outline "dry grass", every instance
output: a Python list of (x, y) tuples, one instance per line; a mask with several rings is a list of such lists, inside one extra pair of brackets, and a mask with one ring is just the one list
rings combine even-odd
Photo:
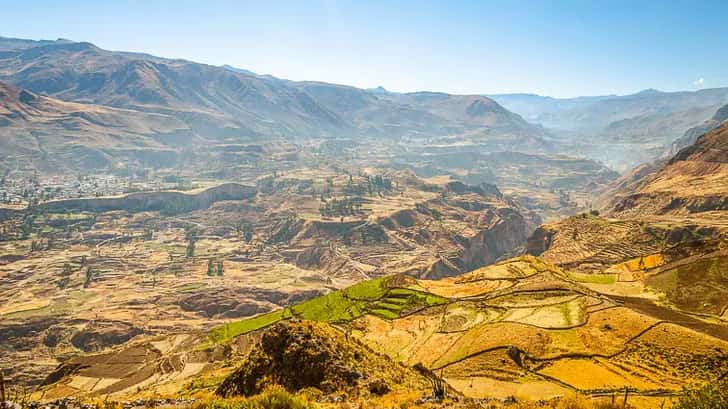
[(396, 401), (390, 397), (378, 400), (368, 400), (342, 403), (335, 405), (321, 405), (325, 407), (332, 407), (338, 409), (375, 409), (388, 408), (411, 409), (534, 409), (635, 409), (630, 404), (624, 405), (622, 400), (618, 399), (615, 403), (594, 400), (578, 395), (570, 395), (565, 397), (546, 402), (540, 401), (532, 401), (514, 402), (507, 400), (461, 400), (446, 398), (440, 402), (422, 402), (415, 400)]
[(234, 398), (201, 400), (193, 404), (190, 409), (314, 409), (318, 407), (299, 395), (292, 394), (279, 386), (271, 386), (259, 394), (248, 398)]

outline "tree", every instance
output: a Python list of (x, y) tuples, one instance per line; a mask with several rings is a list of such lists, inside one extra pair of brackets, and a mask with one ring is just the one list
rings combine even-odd
[(217, 276), (223, 276), (224, 274), (224, 272), (223, 261), (221, 260), (217, 262), (217, 272), (216, 270)]
[(186, 250), (186, 257), (190, 258), (194, 257), (195, 249), (195, 244), (198, 238), (197, 235), (197, 231), (193, 228), (188, 228), (185, 232), (185, 237), (188, 242)]
[(33, 221), (32, 217), (29, 216), (24, 219), (22, 224), (20, 228), (21, 232), (21, 239), (27, 239), (32, 231), (32, 227)]
[(70, 276), (72, 273), (72, 268), (70, 264), (66, 262), (63, 266), (63, 275), (66, 276)]
[(207, 276), (211, 276), (215, 275), (213, 260), (213, 258), (209, 258), (208, 261), (207, 272)]
[(253, 226), (251, 222), (245, 220), (240, 223), (239, 228), (239, 232), (246, 243), (250, 243), (252, 241), (253, 235)]
[(93, 280), (95, 275), (95, 273), (91, 267), (89, 266), (86, 270), (85, 277), (85, 281), (83, 287), (84, 288), (88, 288)]
[(154, 228), (151, 226), (149, 226), (145, 228), (144, 232), (144, 236), (146, 240), (152, 240), (153, 238)]
[(684, 389), (682, 394), (678, 397), (678, 401), (673, 406), (674, 409), (722, 409), (728, 407), (728, 377), (724, 377), (716, 382), (709, 382), (702, 387), (694, 389)]

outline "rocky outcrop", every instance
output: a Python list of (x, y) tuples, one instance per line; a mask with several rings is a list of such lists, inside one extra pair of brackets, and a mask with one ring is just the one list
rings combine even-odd
[(537, 256), (542, 254), (548, 250), (551, 247), (555, 233), (553, 230), (545, 226), (539, 226), (528, 239), (526, 245), (526, 253), (532, 255)]
[(118, 345), (125, 343), (134, 337), (143, 333), (141, 329), (137, 328), (130, 324), (119, 322), (95, 322), (89, 324), (82, 330), (74, 334), (70, 340), (72, 345), (85, 352), (91, 352), (100, 351), (109, 346)]
[(422, 385), (423, 380), (414, 372), (394, 362), (382, 355), (377, 354), (359, 342), (347, 336), (325, 323), (303, 321), (299, 322), (279, 323), (265, 330), (258, 344), (254, 346), (250, 353), (239, 368), (224, 380), (215, 393), (227, 397), (241, 395), (248, 396), (261, 392), (266, 386), (278, 384), (290, 391), (296, 391), (306, 388), (315, 388), (326, 394), (345, 393), (350, 396), (371, 395), (381, 395), (401, 385), (414, 384)]

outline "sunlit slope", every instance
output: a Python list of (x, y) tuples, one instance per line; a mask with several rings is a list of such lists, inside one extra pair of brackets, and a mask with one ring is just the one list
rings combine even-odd
[[(262, 330), (282, 321), (312, 320), (327, 323), (372, 349), (408, 366), (421, 364), (444, 377), (455, 389), (470, 397), (515, 396), (526, 399), (542, 399), (566, 394), (573, 391), (586, 394), (611, 393), (629, 388), (632, 394), (647, 396), (664, 396), (678, 392), (684, 386), (707, 382), (728, 372), (728, 336), (723, 325), (710, 324), (657, 305), (610, 297), (588, 288), (562, 269), (535, 257), (525, 256), (475, 270), (464, 275), (434, 281), (392, 276), (369, 281), (264, 315), (229, 323), (207, 333), (178, 339), (176, 344), (169, 346), (170, 341), (139, 342), (102, 358), (86, 357), (71, 361), (58, 370), (58, 382), (48, 387), (49, 393), (115, 393), (124, 395), (153, 388), (174, 393), (201, 387), (215, 387), (232, 369), (229, 362), (242, 362)], [(136, 371), (129, 366), (132, 354), (137, 361)], [(122, 373), (113, 368), (124, 369), (128, 375), (110, 375)], [(145, 361), (140, 351), (145, 351), (150, 360)]]
[(610, 215), (621, 217), (639, 217), (672, 215), (711, 218), (719, 218), (715, 213), (728, 210), (728, 199), (725, 194), (728, 190), (728, 123), (723, 125), (697, 139), (695, 143), (681, 150), (663, 166), (637, 179), (626, 188), (609, 193), (610, 199), (605, 207)]

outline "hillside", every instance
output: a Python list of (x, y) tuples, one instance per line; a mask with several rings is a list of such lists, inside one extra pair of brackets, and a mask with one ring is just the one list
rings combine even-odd
[(345, 393), (350, 398), (365, 395), (381, 396), (395, 389), (409, 392), (426, 390), (426, 379), (412, 369), (402, 366), (375, 352), (332, 327), (315, 321), (275, 324), (264, 331), (240, 367), (227, 377), (215, 391), (219, 396), (249, 396), (261, 392), (269, 385), (280, 385), (293, 392), (306, 388), (317, 388), (326, 394)]
[(627, 185), (628, 189), (617, 190), (607, 194), (610, 198), (604, 208), (611, 215), (622, 217), (661, 215), (679, 215), (689, 217), (718, 217), (723, 213), (710, 214), (728, 210), (725, 194), (728, 189), (728, 124), (724, 124), (716, 129), (698, 138), (694, 144), (681, 150), (672, 158), (661, 166), (646, 172)]
[(89, 43), (66, 43), (40, 46), (5, 52), (0, 59), (0, 79), (31, 90), (65, 100), (90, 103), (173, 115), (204, 136), (212, 138), (222, 138), (230, 134), (240, 138), (253, 136), (262, 131), (270, 134), (280, 133), (289, 136), (303, 135), (343, 129), (345, 125), (337, 116), (319, 105), (307, 95), (280, 83), (215, 67), (178, 60), (170, 60), (144, 55), (112, 52), (100, 49)]
[[(189, 132), (185, 124), (169, 115), (140, 112), (89, 104), (67, 102), (44, 96), (0, 82), (0, 146), (6, 163), (11, 160), (33, 162), (58, 170), (76, 163), (91, 166), (108, 165), (111, 160), (109, 153), (120, 153), (125, 150), (144, 149), (150, 152), (170, 150), (170, 146), (163, 144), (163, 137)], [(44, 162), (41, 158), (49, 160)]]
[(594, 283), (592, 289), (604, 283), (613, 283), (609, 291), (616, 295), (631, 297), (644, 292), (653, 293), (654, 298), (673, 308), (724, 321), (728, 312), (728, 277), (725, 273), (728, 237), (725, 193), (728, 189), (726, 167), (728, 160), (728, 125), (723, 125), (699, 137), (694, 144), (681, 150), (672, 158), (639, 167), (618, 181), (603, 195), (605, 218), (594, 212), (573, 217), (539, 227), (528, 241), (527, 251), (582, 275)]
[(293, 81), (226, 65), (217, 66), (139, 53), (103, 49), (91, 43), (61, 39), (39, 41), (0, 37), (0, 389), (7, 385), (31, 409), (154, 409), (350, 408), (457, 409), (517, 407), (663, 409), (691, 390), (728, 383), (728, 87), (681, 93), (646, 90), (635, 94), (556, 99), (529, 94), (485, 95), (422, 91), (401, 93), (314, 81)]
[[(310, 358), (312, 372), (328, 359), (342, 361), (310, 379), (320, 379), (312, 384), (326, 395), (347, 388), (337, 373), (351, 366), (345, 355), (351, 350), (345, 345), (332, 349), (327, 345), (356, 341), (406, 366), (424, 368), (441, 376), (456, 392), (472, 398), (549, 399), (572, 392), (606, 397), (629, 386), (632, 403), (648, 408), (685, 386), (707, 382), (727, 372), (725, 351), (728, 346), (726, 326), (712, 325), (655, 305), (645, 298), (624, 301), (604, 294), (573, 278), (570, 273), (534, 257), (512, 259), (453, 278), (432, 281), (396, 276), (370, 281), (272, 313), (214, 328), (206, 342), (201, 334), (194, 343), (190, 338), (167, 352), (157, 349), (153, 359), (160, 361), (176, 356), (177, 362), (196, 362), (167, 367), (166, 372), (151, 370), (141, 375), (110, 380), (107, 369), (118, 374), (132, 350), (145, 347), (141, 340), (101, 359), (88, 356), (62, 366), (44, 389), (50, 397), (89, 392), (118, 394), (133, 393), (134, 385), (154, 385), (155, 389), (179, 393), (197, 383), (217, 389), (222, 374), (233, 373), (218, 390), (251, 394), (267, 380), (279, 379), (279, 383), (293, 382), (290, 391), (305, 387), (308, 377), (287, 378), (285, 365), (307, 359), (307, 354), (321, 349), (320, 359)], [(335, 324), (329, 328), (318, 324), (298, 341), (276, 347), (275, 339), (302, 331), (309, 323), (296, 324), (297, 318)], [(379, 357), (359, 361), (365, 367), (357, 372), (368, 376), (367, 366), (389, 366)], [(230, 359), (243, 365), (236, 373), (224, 363)], [(225, 357), (215, 354), (223, 344), (228, 352)], [(298, 346), (310, 343), (313, 347), (297, 353)], [(380, 374), (386, 380), (396, 366)], [(120, 385), (97, 390), (94, 385)], [(279, 358), (288, 351), (292, 354), (289, 360)], [(156, 340), (152, 345), (165, 345), (168, 341)], [(273, 325), (290, 320), (291, 326)], [(318, 340), (318, 334), (329, 333), (325, 339)], [(255, 389), (236, 389), (248, 384)], [(587, 370), (591, 377), (580, 376)]]
[(454, 182), (432, 186), (406, 172), (353, 177), (338, 171), (315, 170), (262, 179), (256, 187), (230, 183), (193, 191), (138, 192), (112, 197), (53, 200), (2, 216), (0, 228), (0, 367), (9, 368), (23, 384), (37, 384), (63, 360), (90, 352), (105, 352), (139, 335), (156, 336), (193, 332), (240, 318), (273, 311), (360, 282), (395, 273), (431, 278), (452, 276), (493, 262), (515, 252), (538, 223), (538, 218), (489, 185), (470, 186)]
[[(555, 98), (524, 94), (491, 95), (492, 98), (508, 109), (521, 114), (526, 119), (535, 123), (539, 123), (549, 128), (571, 130), (590, 128), (602, 129), (626, 120), (635, 120), (639, 118), (659, 118), (662, 114), (680, 115), (693, 111), (693, 118), (701, 116), (696, 109), (711, 109), (710, 113), (698, 122), (708, 119), (716, 110), (728, 102), (728, 88), (716, 88), (696, 91), (664, 92), (655, 90), (645, 90), (631, 95), (612, 95), (570, 98)], [(690, 123), (696, 119), (690, 119)]]
[(433, 92), (421, 92), (400, 94), (387, 92), (375, 94), (381, 98), (424, 110), (438, 117), (447, 118), (460, 124), (464, 127), (463, 137), (474, 142), (489, 143), (491, 139), (499, 140), (498, 135), (509, 135), (506, 140), (500, 141), (502, 145), (490, 150), (542, 153), (554, 153), (554, 148), (550, 140), (550, 134), (544, 129), (526, 122), (522, 117), (507, 110), (490, 98), (478, 95), (455, 95)]
[(528, 252), (574, 272), (575, 276), (593, 284), (593, 288), (600, 287), (616, 296), (633, 296), (648, 292), (662, 303), (694, 313), (709, 314), (719, 319), (725, 319), (728, 312), (728, 278), (724, 270), (728, 257), (725, 249), (728, 241), (728, 225), (720, 222), (710, 223), (677, 217), (665, 217), (657, 219), (607, 219), (595, 216), (582, 215), (540, 226), (529, 240), (527, 246)]

